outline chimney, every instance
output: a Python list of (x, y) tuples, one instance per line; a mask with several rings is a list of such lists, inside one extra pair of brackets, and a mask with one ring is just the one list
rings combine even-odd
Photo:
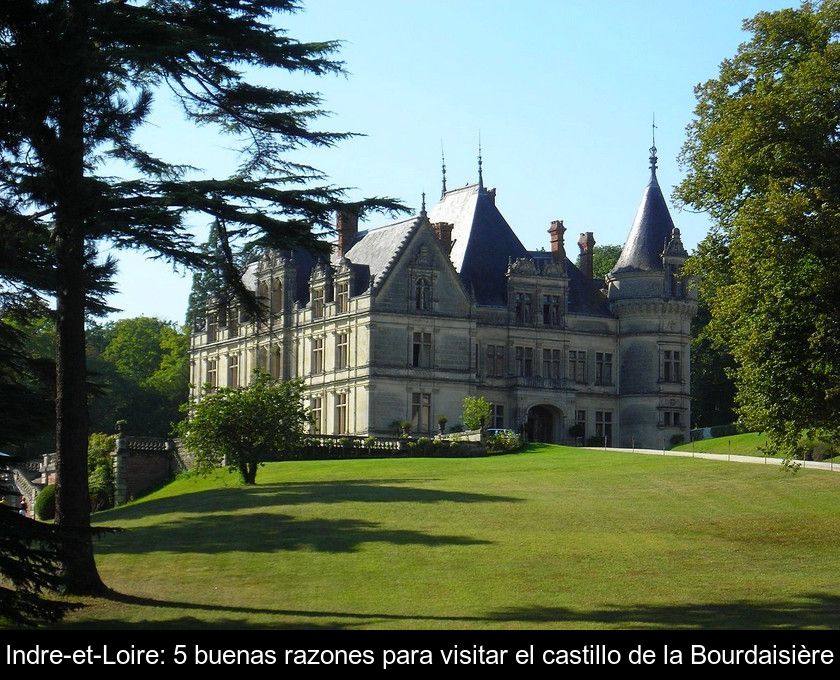
[(445, 253), (449, 254), (452, 247), (452, 233), (454, 226), (453, 224), (445, 222), (438, 222), (431, 225), (436, 238), (440, 243)]
[(581, 233), (578, 242), (580, 250), (580, 262), (579, 267), (585, 277), (590, 281), (593, 277), (593, 251), (595, 243), (593, 232)]
[(351, 248), (358, 231), (358, 224), (359, 216), (357, 212), (347, 209), (337, 211), (336, 220), (336, 229), (338, 237), (337, 244), (337, 250), (339, 257), (344, 257), (349, 249)]
[(564, 245), (564, 233), (566, 230), (562, 220), (553, 220), (549, 229), (552, 258), (553, 262), (561, 265), (565, 263), (566, 255)]

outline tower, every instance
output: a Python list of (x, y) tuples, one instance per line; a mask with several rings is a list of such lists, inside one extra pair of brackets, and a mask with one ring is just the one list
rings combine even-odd
[(656, 175), (657, 158), (655, 143), (650, 150), (650, 177), (619, 260), (607, 277), (610, 309), (619, 321), (619, 405), (621, 428), (621, 445), (648, 448), (668, 448), (679, 440), (688, 440), (690, 425), (690, 366), (691, 322), (697, 307), (694, 290), (683, 280), (682, 267), (688, 256), (681, 241), (679, 230), (674, 225)]

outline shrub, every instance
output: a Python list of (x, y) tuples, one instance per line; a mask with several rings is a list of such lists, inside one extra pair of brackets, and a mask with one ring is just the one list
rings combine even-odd
[(490, 422), (492, 415), (492, 404), (484, 397), (476, 397), (468, 395), (464, 397), (463, 404), (463, 419), (464, 423), (469, 429), (473, 430), (485, 427)]
[(739, 427), (735, 424), (730, 424), (724, 425), (713, 426), (709, 428), (711, 438), (715, 438), (734, 435), (739, 433)]
[(44, 521), (53, 520), (55, 517), (55, 485), (51, 484), (44, 487), (36, 497), (34, 506), (35, 514), (37, 518)]
[(498, 452), (513, 451), (519, 449), (522, 445), (522, 441), (518, 434), (505, 432), (501, 432), (490, 438), (486, 445), (489, 452)]
[(670, 439), (670, 443), (671, 447), (675, 447), (685, 442), (685, 438), (683, 434), (674, 434)]
[(583, 437), (585, 434), (585, 427), (583, 423), (576, 423), (569, 428), (568, 432), (570, 437), (576, 438), (579, 437)]
[(462, 424), (460, 423), (456, 423), (449, 428), (450, 433), (456, 433), (463, 432), (464, 428)]
[(376, 437), (370, 436), (368, 436), (364, 441), (364, 446), (368, 448), (372, 448), (376, 447), (377, 443), (377, 441)]
[(587, 440), (587, 446), (592, 447), (604, 447), (604, 438), (596, 436), (590, 436)]

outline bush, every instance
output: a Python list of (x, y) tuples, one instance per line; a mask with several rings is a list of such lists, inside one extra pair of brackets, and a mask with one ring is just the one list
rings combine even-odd
[(449, 428), (450, 433), (459, 433), (464, 431), (464, 426), (460, 423), (456, 423)]
[(592, 447), (604, 447), (604, 438), (596, 436), (590, 436), (587, 440), (587, 446)]
[(677, 446), (685, 442), (685, 438), (683, 434), (674, 434), (670, 439), (670, 443), (671, 447)]
[(44, 487), (36, 497), (34, 507), (35, 514), (37, 518), (43, 521), (53, 520), (55, 517), (55, 495), (56, 489), (55, 485), (51, 484)]
[(583, 423), (577, 423), (572, 426), (568, 429), (569, 436), (574, 438), (581, 437), (585, 436), (585, 427)]
[(376, 447), (377, 443), (377, 441), (376, 437), (370, 436), (368, 436), (364, 441), (364, 446), (367, 448), (372, 448)]
[(734, 435), (739, 433), (740, 429), (736, 424), (730, 424), (724, 425), (713, 426), (709, 428), (711, 438), (715, 438)]
[(93, 512), (106, 509), (113, 507), (114, 501), (114, 492), (113, 475), (110, 469), (105, 467), (100, 466), (89, 475), (88, 479), (91, 510)]
[(522, 441), (519, 435), (513, 433), (499, 432), (487, 441), (487, 452), (498, 452), (513, 451), (519, 449), (522, 445)]

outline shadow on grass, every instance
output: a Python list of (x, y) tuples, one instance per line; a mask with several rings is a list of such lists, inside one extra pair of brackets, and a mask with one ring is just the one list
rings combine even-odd
[(840, 624), (840, 596), (810, 592), (786, 601), (780, 600), (762, 602), (742, 600), (725, 603), (662, 605), (637, 604), (627, 607), (608, 607), (587, 611), (537, 606), (502, 610), (489, 614), (491, 620), (500, 622), (555, 623), (592, 623), (624, 628), (644, 628), (648, 627), (746, 629), (760, 628), (795, 629), (808, 627), (837, 628)]
[(202, 513), (277, 506), (289, 506), (313, 503), (328, 504), (350, 502), (379, 503), (488, 503), (521, 502), (521, 498), (393, 485), (394, 482), (415, 480), (381, 480), (374, 482), (367, 480), (342, 480), (336, 481), (270, 484), (247, 487), (223, 488), (183, 494), (177, 496), (152, 500), (113, 510), (98, 516), (95, 520), (115, 521), (136, 519), (161, 514), (191, 512)]
[(96, 547), (97, 554), (133, 554), (154, 552), (203, 553), (209, 554), (236, 551), (263, 553), (308, 549), (322, 552), (339, 553), (354, 552), (361, 544), (373, 542), (388, 543), (395, 545), (449, 546), (486, 545), (489, 541), (475, 539), (465, 536), (427, 534), (419, 531), (383, 528), (378, 522), (353, 519), (298, 519), (288, 515), (269, 513), (251, 513), (227, 515), (214, 514), (202, 516), (191, 515), (184, 519), (156, 524), (148, 527), (137, 527), (102, 541)]
[[(790, 601), (738, 601), (724, 604), (718, 603), (654, 606), (642, 604), (587, 610), (547, 607), (530, 607), (506, 609), (475, 616), (441, 615), (417, 613), (409, 615), (384, 612), (358, 612), (247, 607), (164, 600), (113, 593), (108, 599), (122, 604), (153, 609), (167, 609), (235, 615), (214, 621), (205, 620), (199, 615), (160, 621), (148, 620), (132, 623), (115, 619), (70, 622), (66, 627), (95, 628), (103, 627), (178, 628), (342, 628), (377, 625), (392, 622), (450, 622), (453, 628), (466, 628), (471, 624), (496, 625), (504, 623), (533, 624), (570, 624), (574, 627), (589, 624), (632, 629), (646, 628), (749, 629), (795, 629), (811, 627), (836, 629), (840, 624), (840, 596), (817, 593), (801, 595)], [(253, 616), (282, 618), (280, 622), (254, 623)]]

